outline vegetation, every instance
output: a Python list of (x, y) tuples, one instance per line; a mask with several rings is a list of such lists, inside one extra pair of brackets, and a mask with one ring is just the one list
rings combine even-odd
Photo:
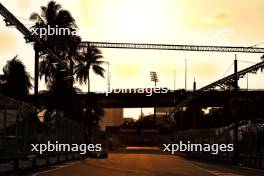
[[(42, 38), (51, 51), (57, 55), (67, 65), (68, 65), (73, 76), (69, 77), (60, 64), (55, 61), (51, 56), (47, 54), (43, 48), (39, 48), (36, 44), (35, 48), (40, 52), (40, 62), (39, 69), (40, 79), (44, 78), (45, 83), (48, 89), (47, 93), (48, 101), (44, 106), (51, 113), (62, 111), (65, 116), (83, 124), (87, 137), (91, 139), (91, 134), (94, 129), (99, 127), (98, 124), (104, 113), (103, 109), (98, 104), (95, 100), (90, 100), (86, 103), (86, 107), (81, 106), (80, 101), (77, 102), (71, 97), (75, 94), (80, 91), (78, 88), (74, 87), (75, 80), (81, 84), (88, 84), (88, 92), (90, 92), (90, 69), (103, 78), (105, 70), (100, 66), (104, 63), (101, 51), (95, 47), (89, 47), (84, 51), (77, 50), (82, 39), (75, 33), (71, 33), (70, 35), (47, 35)], [(0, 87), (1, 93), (14, 98), (23, 100), (32, 87), (31, 78), (24, 65), (16, 56), (12, 60), (8, 61), (3, 70), (4, 74), (0, 78), (1, 82)], [(50, 1), (46, 6), (41, 6), (41, 14), (35, 13), (31, 14), (30, 19), (36, 22), (32, 29), (52, 27), (59, 28), (67, 28), (74, 32), (78, 29), (74, 19), (71, 15), (69, 11), (62, 9), (60, 4), (58, 4), (54, 1)], [(87, 94), (92, 96), (92, 93)]]
[(88, 84), (88, 93), (90, 90), (90, 68), (92, 68), (94, 72), (104, 78), (104, 70), (100, 65), (104, 63), (101, 51), (94, 47), (88, 47), (86, 51), (81, 51), (77, 49), (82, 39), (76, 34), (77, 26), (74, 19), (69, 11), (62, 9), (61, 5), (56, 3), (55, 1), (50, 1), (47, 6), (41, 6), (41, 14), (33, 13), (29, 18), (37, 23), (31, 28), (34, 29), (44, 27), (67, 28), (75, 32), (70, 35), (48, 35), (43, 38), (50, 49), (62, 59), (65, 64), (69, 66), (73, 76), (70, 77), (64, 72), (62, 67), (50, 56), (40, 49), (41, 59), (39, 67), (40, 78), (43, 78), (49, 91), (48, 93), (52, 95), (50, 100), (47, 106), (50, 112), (57, 109), (64, 111), (66, 116), (83, 123), (90, 127), (94, 128), (98, 126), (98, 123), (103, 114), (103, 110), (97, 106), (95, 101), (91, 104), (87, 104), (85, 114), (80, 105), (70, 97), (79, 91), (74, 86), (75, 81), (79, 82), (82, 86), (83, 83)]
[(6, 65), (4, 66), (3, 71), (4, 75), (1, 78), (2, 83), (1, 86), (1, 92), (6, 95), (17, 99), (23, 100), (25, 96), (29, 94), (30, 89), (33, 87), (31, 83), (31, 78), (24, 65), (17, 57), (16, 55), (12, 60), (8, 61)]
[(80, 83), (82, 85), (83, 83), (88, 84), (88, 92), (90, 92), (90, 68), (91, 70), (91, 67), (95, 74), (99, 75), (104, 78), (104, 72), (105, 72), (104, 68), (101, 67), (101, 64), (105, 63), (102, 59), (103, 57), (101, 52), (98, 48), (89, 46), (91, 47), (88, 47), (86, 52), (85, 52), (83, 57), (82, 57), (81, 61), (75, 68), (76, 77), (77, 79)]
[[(67, 95), (72, 94), (73, 82), (73, 78), (66, 79), (67, 74), (63, 70), (63, 69), (52, 57), (48, 55), (44, 52), (40, 50), (42, 53), (40, 64), (40, 78), (45, 77), (45, 82), (48, 88), (56, 95)], [(54, 1), (50, 1), (47, 6), (48, 7), (42, 6), (41, 9), (41, 14), (33, 13), (30, 17), (31, 20), (36, 21), (36, 24), (31, 28), (47, 28), (47, 26), (54, 28), (66, 28), (72, 31), (76, 31), (77, 26), (74, 19), (71, 15), (69, 11), (62, 9), (60, 4), (58, 4)], [(64, 61), (66, 65), (70, 65), (72, 73), (73, 71), (73, 65), (76, 60), (78, 60), (78, 56), (77, 47), (81, 40), (80, 36), (69, 34), (71, 35), (46, 35), (44, 39), (46, 43), (52, 51), (58, 55)], [(60, 43), (62, 44), (55, 44)]]

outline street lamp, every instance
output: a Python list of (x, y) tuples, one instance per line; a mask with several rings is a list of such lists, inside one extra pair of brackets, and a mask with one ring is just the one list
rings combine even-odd
[(108, 92), (112, 91), (110, 90), (111, 88), (111, 84), (110, 86), (111, 82), (111, 78), (109, 66), (111, 65), (109, 61), (106, 62), (107, 66), (107, 88)]
[(156, 84), (159, 80), (158, 79), (157, 72), (151, 71), (150, 74), (151, 82), (152, 80), (155, 84), (155, 88), (156, 88)]
[(176, 71), (174, 69), (173, 74), (174, 72), (174, 92), (176, 89)]

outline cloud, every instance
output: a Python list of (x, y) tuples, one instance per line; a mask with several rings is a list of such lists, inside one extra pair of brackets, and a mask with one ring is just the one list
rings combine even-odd
[(208, 26), (221, 26), (225, 25), (229, 23), (231, 19), (231, 17), (228, 13), (224, 12), (217, 12), (219, 13), (215, 13), (211, 15), (210, 15), (202, 20), (203, 24), (207, 25)]
[(122, 78), (133, 77), (137, 77), (140, 73), (140, 69), (138, 65), (134, 64), (118, 64), (118, 65), (114, 71), (116, 73), (114, 74), (121, 78), (122, 76)]
[(221, 12), (221, 13), (216, 14), (214, 17), (214, 19), (219, 20), (228, 20), (229, 19), (229, 15), (226, 13)]
[[(200, 63), (194, 62), (196, 63), (189, 64), (188, 69), (188, 73), (191, 77), (191, 75), (196, 76), (202, 78), (209, 78), (213, 76), (213, 75), (217, 75), (219, 71), (218, 69), (219, 69), (217, 64), (212, 62), (207, 62), (201, 61)], [(174, 70), (176, 71), (176, 75), (181, 77), (182, 76), (185, 74), (184, 65), (173, 65), (167, 64), (169, 65), (162, 65), (161, 67), (161, 71), (164, 76), (171, 77), (173, 76), (173, 72)]]
[(194, 75), (201, 78), (209, 78), (213, 76), (218, 74), (219, 70), (218, 70), (219, 68), (217, 64), (215, 63), (210, 62), (206, 63), (201, 63), (189, 66), (191, 67), (189, 72), (190, 72), (191, 75)]
[(17, 45), (15, 37), (13, 36), (11, 32), (8, 32), (4, 30), (1, 30), (0, 35), (1, 42), (0, 43), (0, 53), (9, 53), (16, 49), (16, 43)]
[(31, 5), (32, 1), (30, 0), (19, 0), (17, 3), (17, 4), (21, 10), (29, 9), (29, 8)]

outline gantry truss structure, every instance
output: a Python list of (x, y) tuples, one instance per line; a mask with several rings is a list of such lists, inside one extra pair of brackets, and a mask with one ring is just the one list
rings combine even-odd
[(264, 48), (245, 47), (241, 47), (221, 46), (211, 46), (191, 45), (184, 45), (164, 44), (154, 44), (134, 43), (123, 43), (103, 42), (83, 42), (79, 45), (82, 47), (94, 46), (100, 48), (112, 48), (131, 49), (146, 49), (165, 50), (170, 50), (189, 51), (194, 51), (213, 52), (231, 52), (256, 53), (264, 53)]
[[(154, 44), (132, 43), (125, 43), (103, 42), (92, 42), (89, 41), (85, 42), (81, 42), (79, 46), (81, 48), (87, 48), (90, 46), (94, 46), (100, 48), (109, 48), (132, 49), (141, 49), (164, 50), (168, 50), (191, 51), (214, 52), (230, 52), (239, 53), (237, 52), (244, 53), (264, 53), (264, 48), (248, 47), (221, 46), (212, 46), (190, 45), (185, 45), (163, 44)], [(4, 18), (4, 20), (7, 26), (15, 26), (23, 35), (27, 42), (32, 42), (53, 58), (59, 64), (67, 71), (72, 74), (70, 69), (68, 65), (55, 53), (50, 49), (54, 45), (67, 45), (67, 43), (50, 43), (48, 44), (37, 36), (32, 34), (17, 18), (0, 3), (0, 13)], [(181, 107), (185, 105), (194, 97), (193, 95), (198, 95), (203, 92), (212, 89), (216, 87), (220, 87), (223, 85), (228, 85), (233, 82), (237, 77), (238, 79), (249, 73), (255, 73), (259, 69), (264, 67), (264, 61), (263, 61), (245, 69), (214, 82), (194, 92), (192, 96), (189, 97), (180, 103), (176, 105), (173, 111), (177, 111)], [(37, 82), (36, 79), (38, 79), (36, 72), (38, 72), (37, 68), (35, 63), (35, 83)]]

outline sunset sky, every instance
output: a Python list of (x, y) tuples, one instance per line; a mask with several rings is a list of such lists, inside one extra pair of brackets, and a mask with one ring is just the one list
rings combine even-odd
[[(185, 44), (233, 46), (251, 46), (264, 42), (264, 38), (263, 34), (264, 28), (264, 15), (263, 11), (264, 5), (264, 0), (258, 0), (244, 1), (232, 0), (123, 0), (57, 0), (63, 7), (71, 12), (79, 28), (78, 34), (81, 36), (83, 41), (131, 42), (146, 43)], [(103, 53), (105, 59), (110, 62), (111, 78), (111, 85), (115, 88), (124, 88), (131, 87), (135, 88), (148, 87), (153, 87), (153, 83), (150, 80), (149, 71), (157, 71), (160, 81), (157, 86), (167, 87), (173, 90), (173, 72), (176, 71), (176, 88), (184, 88), (184, 60), (187, 59), (188, 65), (188, 89), (192, 89), (192, 82), (195, 77), (199, 88), (233, 72), (233, 68), (228, 70), (234, 59), (235, 53), (221, 53), (145, 50), (102, 49)], [(0, 69), (4, 66), (7, 60), (18, 54), (20, 59), (24, 62), (32, 76), (34, 68), (34, 54), (32, 45), (26, 44), (21, 34), (15, 29), (6, 27), (0, 16)], [(47, 5), (48, 0), (0, 0), (0, 2), (28, 27), (32, 25), (32, 21), (27, 20), (32, 12), (40, 12), (40, 5)], [(259, 62), (261, 54), (246, 54), (238, 53), (238, 59), (251, 62), (252, 64), (239, 62), (239, 69), (250, 66), (255, 62)], [(259, 73), (258, 75), (249, 74), (249, 88), (264, 88), (264, 75)], [(91, 90), (96, 91), (101, 91), (105, 90), (106, 84), (106, 80), (92, 74), (91, 83)], [(246, 88), (246, 80), (242, 79), (239, 83), (242, 88)], [(41, 89), (45, 88), (43, 83)], [(257, 47), (264, 47), (262, 44)], [(85, 86), (83, 90), (88, 90)]]

